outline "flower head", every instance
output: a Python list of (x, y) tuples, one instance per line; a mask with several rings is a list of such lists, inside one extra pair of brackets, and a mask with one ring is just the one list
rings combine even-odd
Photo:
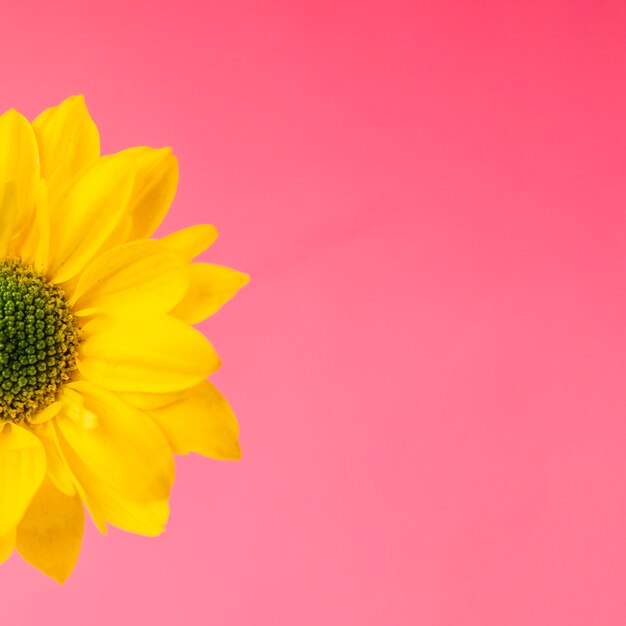
[(238, 427), (230, 406), (207, 378), (220, 364), (211, 343), (192, 326), (213, 314), (247, 282), (247, 276), (232, 269), (193, 261), (215, 241), (216, 230), (210, 225), (193, 226), (158, 239), (151, 239), (173, 201), (178, 179), (177, 161), (169, 149), (133, 148), (108, 156), (100, 156), (99, 133), (79, 95), (43, 112), (32, 123), (14, 110), (0, 116), (0, 563), (16, 549), (32, 565), (62, 583), (72, 571), (81, 547), (85, 505), (98, 529), (106, 533), (107, 524), (142, 535), (159, 535), (167, 522), (169, 493), (174, 477), (173, 455), (194, 452), (220, 459), (239, 459)]

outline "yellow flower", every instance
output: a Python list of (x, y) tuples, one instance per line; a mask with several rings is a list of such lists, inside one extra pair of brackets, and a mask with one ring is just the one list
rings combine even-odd
[(97, 527), (104, 533), (108, 524), (150, 537), (162, 533), (168, 517), (168, 497), (174, 478), (173, 454), (195, 452), (218, 459), (239, 459), (238, 424), (227, 402), (206, 379), (220, 364), (212, 345), (193, 325), (213, 314), (247, 282), (248, 276), (221, 266), (193, 262), (217, 237), (213, 226), (199, 224), (158, 239), (149, 239), (164, 217), (175, 194), (178, 177), (177, 161), (169, 149), (133, 148), (108, 156), (100, 156), (99, 133), (79, 95), (43, 112), (32, 124), (13, 109), (0, 116), (0, 563), (16, 549), (30, 564), (62, 583), (70, 574), (79, 555), (84, 523), (84, 503)]

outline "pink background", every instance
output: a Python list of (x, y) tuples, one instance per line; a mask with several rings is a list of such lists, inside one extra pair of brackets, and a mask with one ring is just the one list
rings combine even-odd
[(169, 530), (157, 541), (116, 532), (103, 537), (89, 527), (77, 570), (63, 589), (14, 558), (0, 569), (0, 608), (2, 624), (112, 624), (522, 626), (624, 625), (626, 620), (626, 7), (620, 0), (406, 2), (193, 2), (187, 1), (31, 2), (4, 4), (0, 21), (0, 104), (32, 115), (73, 93), (84, 92), (109, 152), (134, 144), (171, 145), (181, 159), (181, 188), (163, 232), (201, 220), (215, 223), (223, 235), (206, 258), (248, 271), (254, 279), (236, 301), (202, 326), (222, 354), (224, 367), (216, 378), (240, 416), (245, 460), (226, 465), (193, 457), (180, 458)]

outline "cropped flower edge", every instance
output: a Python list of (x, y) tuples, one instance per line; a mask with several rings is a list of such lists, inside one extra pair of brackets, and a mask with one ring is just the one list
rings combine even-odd
[(72, 572), (81, 548), (85, 506), (98, 529), (105, 534), (108, 524), (133, 533), (154, 536), (163, 532), (169, 513), (168, 497), (174, 478), (173, 454), (197, 453), (216, 459), (240, 459), (237, 421), (227, 401), (207, 379), (221, 364), (213, 346), (193, 325), (212, 315), (249, 280), (245, 274), (217, 265), (193, 261), (216, 240), (217, 230), (211, 225), (195, 225), (157, 239), (151, 239), (170, 207), (178, 182), (178, 164), (170, 149), (137, 147), (101, 157), (99, 133), (81, 96), (74, 96), (40, 114), (32, 123), (13, 109), (0, 116), (0, 564), (16, 549), (26, 561), (60, 583)]

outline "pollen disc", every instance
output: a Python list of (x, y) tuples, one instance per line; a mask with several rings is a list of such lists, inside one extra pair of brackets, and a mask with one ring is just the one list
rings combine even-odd
[(62, 289), (49, 283), (44, 276), (14, 260), (2, 260), (0, 264), (0, 421), (11, 421), (18, 422), (39, 412), (55, 401), (62, 385), (70, 380), (72, 373), (76, 368), (76, 357), (80, 331), (71, 312)]

